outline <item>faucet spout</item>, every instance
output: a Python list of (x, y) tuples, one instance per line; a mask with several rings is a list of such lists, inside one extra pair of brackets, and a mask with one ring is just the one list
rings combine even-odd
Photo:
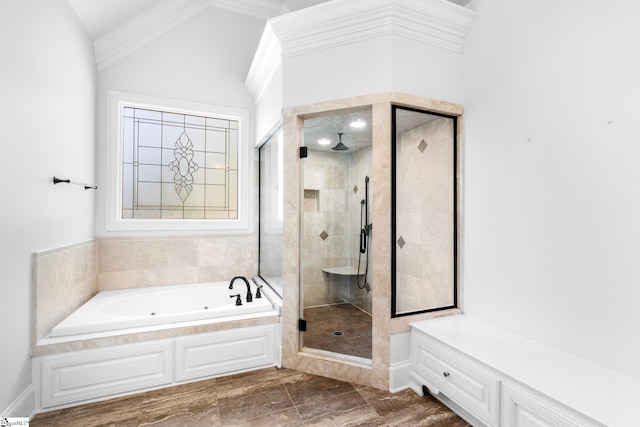
[(233, 289), (233, 285), (234, 281), (238, 279), (242, 280), (246, 284), (247, 288), (246, 302), (252, 302), (253, 298), (250, 287), (250, 284), (248, 280), (243, 276), (236, 276), (230, 280), (229, 289)]

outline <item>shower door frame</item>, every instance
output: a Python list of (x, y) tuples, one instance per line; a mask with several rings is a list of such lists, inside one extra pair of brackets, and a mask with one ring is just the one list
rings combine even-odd
[[(454, 184), (457, 178), (458, 166), (458, 117), (454, 115), (434, 112), (418, 108), (392, 104), (391, 109), (391, 170), (392, 174), (391, 187), (391, 290), (391, 317), (394, 318), (453, 309), (458, 307), (458, 222), (458, 186)], [(397, 210), (397, 152), (397, 138), (396, 113), (397, 109), (440, 117), (452, 120), (452, 161), (453, 196), (453, 233), (452, 237), (453, 265), (452, 285), (453, 289), (453, 305), (401, 312), (397, 312), (397, 282), (396, 255), (397, 249), (396, 244), (397, 234), (396, 230)]]
[[(372, 326), (367, 333), (363, 330), (343, 332), (341, 328), (332, 330), (336, 338), (330, 343), (313, 342), (309, 335), (317, 333), (318, 324), (314, 321), (310, 322), (310, 312), (323, 306), (347, 304), (371, 316), (371, 294), (372, 276), (369, 272), (370, 242), (371, 232), (367, 235), (365, 244), (367, 248), (363, 265), (365, 275), (361, 288), (359, 281), (359, 274), (325, 272), (324, 268), (342, 266), (353, 267), (352, 213), (353, 207), (351, 197), (364, 192), (364, 198), (358, 205), (361, 222), (363, 213), (362, 206), (366, 204), (366, 221), (370, 226), (369, 209), (369, 184), (372, 167), (371, 155), (367, 153), (363, 154), (364, 150), (372, 150), (371, 104), (347, 108), (339, 108), (301, 116), (305, 125), (310, 120), (332, 117), (328, 126), (339, 128), (342, 132), (337, 133), (341, 144), (343, 135), (350, 135), (360, 140), (355, 149), (350, 145), (351, 150), (342, 144), (344, 148), (336, 151), (323, 150), (313, 146), (315, 141), (303, 141), (306, 145), (300, 146), (301, 178), (303, 184), (300, 217), (300, 223), (304, 224), (307, 218), (306, 191), (315, 191), (317, 213), (328, 215), (323, 226), (325, 230), (334, 229), (333, 233), (324, 236), (322, 245), (326, 238), (338, 238), (342, 240), (336, 247), (346, 248), (346, 259), (336, 265), (336, 258), (345, 258), (345, 254), (333, 255), (326, 260), (327, 252), (323, 250), (325, 258), (321, 260), (313, 257), (305, 259), (301, 255), (300, 294), (300, 330), (308, 335), (302, 334), (300, 341), (301, 350), (370, 366), (371, 358), (362, 355), (367, 352), (371, 353), (372, 341), (368, 341), (368, 348), (344, 346), (350, 341), (367, 334), (371, 336)], [(333, 205), (327, 204), (322, 196), (325, 190), (334, 191), (342, 189), (345, 193), (345, 208), (349, 212), (343, 222), (348, 224), (348, 232), (337, 233), (331, 223), (336, 220), (329, 213), (336, 213)], [(318, 285), (319, 277), (313, 274), (305, 274), (304, 266), (314, 265), (314, 261), (321, 261), (324, 289), (328, 292), (320, 297), (316, 294), (313, 301), (308, 301), (305, 295), (312, 288)], [(327, 184), (327, 167), (336, 168), (334, 162), (338, 163), (339, 174), (347, 168), (343, 189)], [(367, 121), (368, 125), (366, 130), (355, 130), (350, 133), (341, 128), (354, 117)], [(308, 167), (311, 162), (318, 169), (325, 169), (320, 183), (313, 179), (313, 173), (309, 174)], [(304, 244), (316, 240), (315, 233), (306, 237), (304, 225), (300, 227), (300, 239)], [(370, 145), (362, 145), (363, 137), (368, 132)], [(345, 315), (347, 319), (360, 317), (360, 313), (356, 311), (350, 315)], [(318, 122), (314, 122), (307, 129), (317, 129)], [(352, 174), (359, 174), (364, 183), (354, 178)], [(354, 195), (350, 195), (352, 183), (360, 188), (353, 189)], [(358, 239), (363, 238), (358, 231)], [(362, 253), (358, 253), (359, 257), (362, 261)]]

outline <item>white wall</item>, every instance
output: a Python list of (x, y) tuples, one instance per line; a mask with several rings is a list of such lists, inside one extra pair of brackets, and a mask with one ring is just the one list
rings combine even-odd
[(0, 324), (0, 341), (3, 347), (0, 368), (0, 414), (10, 416), (29, 416), (28, 398), (18, 399), (31, 385), (30, 328), (31, 253), (93, 239), (95, 191), (64, 184), (52, 185), (52, 176), (56, 176), (89, 183), (94, 182), (95, 118), (95, 62), (92, 43), (67, 2), (63, 0), (8, 0), (0, 3), (0, 118), (0, 134), (2, 138), (2, 166), (0, 172), (3, 193), (0, 226), (0, 300), (2, 304), (2, 320)]
[(460, 53), (433, 46), (403, 37), (395, 36), (392, 43), (391, 61), (392, 73), (392, 90), (439, 100), (463, 104), (463, 87), (462, 83), (463, 67), (463, 58)]
[[(283, 54), (284, 108), (390, 91), (396, 91), (446, 101), (460, 103), (463, 97), (461, 48), (465, 32), (473, 17), (473, 12), (444, 1), (411, 0), (399, 1), (378, 0), (364, 3), (347, 0), (335, 0), (272, 19), (270, 23), (281, 44)], [(348, 25), (348, 30), (341, 26)]]
[(381, 92), (390, 90), (392, 78), (391, 49), (391, 36), (385, 36), (372, 39), (368, 39), (327, 49), (313, 51), (303, 54), (283, 58), (283, 103), (285, 108), (290, 107)]
[(462, 84), (462, 54), (432, 46), (397, 35), (385, 35), (348, 44), (283, 58), (284, 80), (284, 106), (288, 107), (389, 91), (395, 91), (462, 104), (463, 95)]
[(465, 180), (465, 311), (506, 328), (640, 379), (640, 244), (640, 148), (637, 125), (640, 114), (640, 52), (638, 48), (640, 5), (636, 1), (476, 0), (470, 5), (478, 11), (465, 44), (464, 80), (466, 149)]
[[(111, 66), (100, 71), (98, 75), (98, 126), (97, 130), (98, 146), (97, 168), (99, 185), (105, 185), (106, 174), (107, 92), (112, 90), (212, 105), (244, 109), (253, 112), (253, 100), (244, 86), (244, 81), (264, 26), (263, 20), (212, 7), (183, 23)], [(106, 202), (104, 197), (99, 197), (97, 203), (97, 215), (96, 232), (97, 236), (110, 236), (116, 233), (105, 231), (105, 218)], [(250, 134), (250, 148), (254, 143), (254, 135)]]

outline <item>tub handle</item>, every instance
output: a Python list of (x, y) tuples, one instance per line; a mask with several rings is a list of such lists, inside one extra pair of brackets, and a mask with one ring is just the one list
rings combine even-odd
[(240, 294), (235, 294), (237, 295), (230, 295), (230, 298), (236, 298), (235, 305), (238, 306), (242, 305), (241, 296)]
[(257, 287), (255, 295), (255, 298), (260, 298), (262, 297), (260, 289), (264, 286), (261, 285), (257, 286)]

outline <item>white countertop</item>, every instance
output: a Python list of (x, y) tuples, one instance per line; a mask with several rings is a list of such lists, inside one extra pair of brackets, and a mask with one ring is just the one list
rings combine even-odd
[(434, 338), (505, 374), (593, 419), (611, 427), (640, 425), (640, 415), (637, 410), (640, 405), (640, 381), (575, 356), (489, 324), (478, 319), (462, 314), (412, 323), (411, 327), (423, 331)]

